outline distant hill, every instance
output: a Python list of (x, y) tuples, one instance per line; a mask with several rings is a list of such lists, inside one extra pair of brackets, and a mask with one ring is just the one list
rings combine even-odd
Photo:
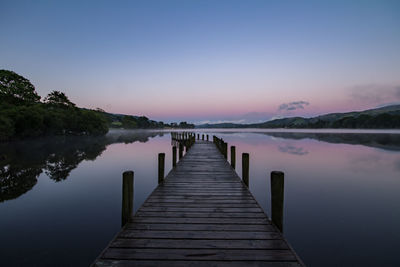
[(102, 110), (100, 111), (106, 119), (110, 128), (136, 129), (146, 129), (169, 128), (194, 128), (194, 124), (191, 124), (186, 122), (174, 123), (170, 123), (170, 124), (159, 121), (150, 120), (150, 119), (144, 116), (138, 116), (119, 114), (108, 113)]
[(277, 119), (261, 123), (249, 124), (236, 124), (232, 123), (210, 124), (197, 125), (196, 128), (361, 128), (370, 129), (374, 128), (383, 129), (391, 129), (400, 128), (400, 105), (392, 105), (379, 108), (371, 109), (363, 111), (358, 111), (342, 113), (332, 113), (311, 118), (295, 117)]

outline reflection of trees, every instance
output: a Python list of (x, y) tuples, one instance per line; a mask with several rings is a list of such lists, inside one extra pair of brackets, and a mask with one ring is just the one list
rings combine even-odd
[(400, 134), (378, 134), (356, 133), (311, 133), (289, 132), (267, 132), (269, 133), (262, 133), (268, 135), (275, 137), (287, 139), (296, 139), (298, 140), (307, 138), (330, 143), (339, 143), (348, 144), (361, 145), (379, 148), (389, 150), (400, 151)]
[(37, 178), (42, 172), (41, 168), (29, 167), (21, 168), (21, 166), (14, 166), (6, 165), (0, 167), (0, 202), (7, 200), (16, 198), (30, 190), (37, 182)]
[(71, 171), (77, 167), (84, 160), (95, 160), (106, 148), (109, 144), (118, 143), (148, 142), (149, 138), (164, 134), (159, 132), (141, 131), (120, 131), (110, 131), (108, 135), (97, 137), (82, 136), (52, 137), (44, 138), (27, 141), (4, 143), (0, 143), (0, 202), (7, 200), (14, 199), (27, 192), (37, 183), (37, 179), (43, 171), (53, 180), (57, 182), (67, 179)]
[(285, 144), (287, 145), (282, 146), (278, 146), (278, 149), (280, 152), (287, 153), (294, 155), (302, 156), (308, 154), (309, 152), (302, 147), (298, 147), (291, 145)]

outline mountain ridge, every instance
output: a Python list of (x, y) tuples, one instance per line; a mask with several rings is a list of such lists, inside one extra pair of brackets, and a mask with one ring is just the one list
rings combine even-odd
[(207, 124), (197, 125), (196, 128), (386, 128), (391, 129), (396, 128), (400, 128), (400, 105), (391, 105), (383, 107), (370, 109), (360, 111), (355, 111), (339, 113), (330, 113), (309, 118), (299, 117), (291, 117), (272, 120), (260, 123), (243, 124), (233, 123), (228, 123)]

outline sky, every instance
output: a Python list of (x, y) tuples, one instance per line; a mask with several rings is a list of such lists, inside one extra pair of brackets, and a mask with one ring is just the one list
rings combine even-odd
[(222, 0), (102, 1), (39, 1), (0, 0), (0, 68), (14, 71), (30, 80), (35, 86), (38, 93), (43, 97), (53, 90), (63, 91), (78, 107), (101, 108), (108, 112), (135, 115), (143, 115), (155, 120), (201, 123), (208, 122), (259, 122), (281, 117), (300, 116), (309, 117), (326, 113), (368, 109), (392, 103), (400, 103), (400, 1), (371, 0), (347, 1), (251, 1)]

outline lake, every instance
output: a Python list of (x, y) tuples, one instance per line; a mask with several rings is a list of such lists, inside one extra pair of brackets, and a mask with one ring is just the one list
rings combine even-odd
[[(266, 213), (270, 215), (270, 171), (279, 170), (285, 173), (284, 235), (307, 266), (399, 266), (400, 216), (400, 131), (314, 130), (294, 130), (226, 129), (222, 130), (209, 129), (194, 131), (222, 137), (230, 145), (236, 145), (237, 171), (241, 175), (241, 153), (246, 152), (250, 153), (250, 190)], [(89, 266), (120, 229), (121, 211), (122, 171), (133, 170), (135, 178), (134, 209), (137, 210), (157, 185), (157, 157), (160, 152), (166, 152), (166, 174), (171, 170), (171, 137), (169, 131), (137, 131), (113, 130), (104, 137), (55, 137), (0, 144), (0, 257), (2, 266)]]

